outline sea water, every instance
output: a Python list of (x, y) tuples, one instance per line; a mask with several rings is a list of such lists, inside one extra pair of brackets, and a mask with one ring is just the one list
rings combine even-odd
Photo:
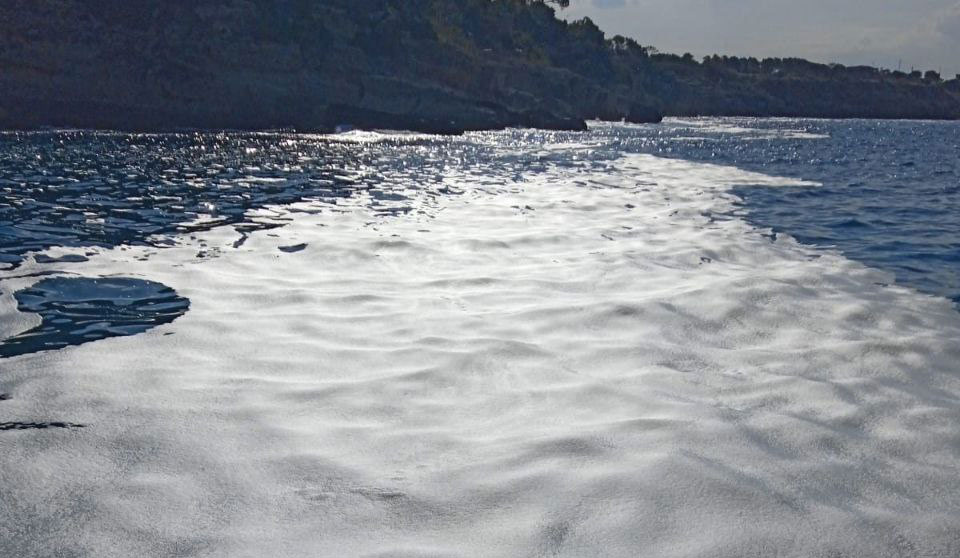
[(956, 122), (851, 120), (743, 119), (671, 120), (661, 127), (613, 128), (609, 139), (622, 150), (650, 152), (662, 156), (723, 164), (764, 173), (800, 178), (821, 183), (820, 189), (743, 187), (733, 192), (743, 200), (747, 219), (758, 227), (789, 234), (801, 242), (842, 251), (847, 257), (894, 273), (900, 283), (960, 302), (960, 126)]
[(0, 135), (0, 374), (0, 556), (956, 556), (960, 551), (960, 492), (952, 488), (960, 471), (960, 315), (957, 311), (957, 124), (725, 119), (696, 119), (646, 126), (593, 124), (589, 133), (484, 132), (454, 138), (357, 132), (332, 136), (273, 134), (138, 135), (68, 131)]

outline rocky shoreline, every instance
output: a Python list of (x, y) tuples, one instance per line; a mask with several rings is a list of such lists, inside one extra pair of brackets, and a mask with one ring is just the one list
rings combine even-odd
[(942, 83), (786, 60), (772, 63), (734, 59), (700, 63), (684, 57), (661, 55), (621, 36), (609, 40), (588, 20), (570, 23), (556, 19), (553, 9), (540, 1), (500, 0), (200, 0), (188, 3), (139, 0), (11, 0), (0, 5), (0, 129), (68, 127), (150, 132), (201, 129), (332, 131), (342, 127), (400, 129), (443, 134), (512, 127), (583, 130), (587, 119), (658, 123), (664, 116), (725, 115), (908, 118), (960, 118), (960, 90), (955, 82)]
[[(457, 47), (443, 37), (450, 30), (438, 18), (434, 1), (329, 0), (323, 3), (270, 1), (251, 2), (202, 0), (194, 3), (89, 1), (13, 0), (0, 6), (0, 129), (26, 129), (46, 126), (146, 131), (193, 129), (290, 129), (326, 132), (341, 126), (399, 129), (448, 134), (472, 130), (530, 127), (564, 130), (585, 130), (585, 120), (599, 116), (637, 121), (659, 121), (660, 112), (637, 104), (628, 90), (619, 92), (568, 69), (476, 49)], [(518, 4), (498, 18), (521, 16), (532, 8)]]

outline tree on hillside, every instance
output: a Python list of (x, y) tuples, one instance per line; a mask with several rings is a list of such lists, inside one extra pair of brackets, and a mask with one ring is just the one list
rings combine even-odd
[(527, 4), (553, 4), (557, 6), (562, 9), (569, 7), (570, 0), (521, 0), (522, 3)]

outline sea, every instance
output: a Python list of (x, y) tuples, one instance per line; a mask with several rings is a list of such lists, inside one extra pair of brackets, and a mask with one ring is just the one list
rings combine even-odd
[(673, 117), (652, 125), (592, 122), (586, 133), (516, 129), (445, 136), (383, 131), (321, 135), (286, 132), (146, 134), (77, 130), (0, 133), (0, 556), (373, 556), (956, 557), (960, 550), (960, 428), (960, 126), (957, 122)]

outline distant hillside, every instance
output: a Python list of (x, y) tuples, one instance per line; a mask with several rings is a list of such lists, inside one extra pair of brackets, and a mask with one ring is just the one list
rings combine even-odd
[(587, 118), (657, 122), (663, 114), (829, 116), (955, 118), (960, 116), (960, 91), (956, 81), (883, 73), (870, 69), (823, 66), (796, 60), (753, 60), (714, 58), (702, 63), (686, 57), (659, 54), (621, 36), (608, 40), (590, 20), (567, 23), (556, 18), (550, 4), (531, 0), (195, 0), (187, 3), (161, 0), (7, 0), (0, 4), (0, 128), (26, 128), (46, 125), (151, 130), (206, 128), (330, 130), (341, 124), (448, 132), (516, 126), (579, 129)]
[(728, 115), (850, 118), (912, 118), (951, 119), (960, 118), (960, 80), (945, 81), (934, 72), (908, 74), (861, 66), (853, 67), (819, 64), (800, 59), (763, 59), (710, 56), (700, 63), (691, 58), (648, 53), (643, 87), (659, 100), (657, 107), (671, 115)]

